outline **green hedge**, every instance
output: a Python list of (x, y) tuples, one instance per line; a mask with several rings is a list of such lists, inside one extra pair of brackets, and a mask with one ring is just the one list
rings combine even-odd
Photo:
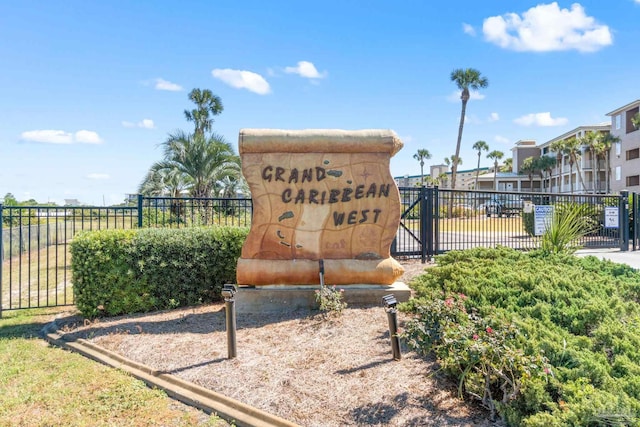
[(82, 315), (91, 318), (105, 315), (109, 316), (186, 306), (220, 299), (220, 290), (225, 283), (235, 283), (236, 263), (249, 229), (236, 227), (212, 227), (206, 228), (119, 230), (108, 230), (85, 232), (76, 236), (71, 243), (71, 266), (75, 302)]
[(451, 251), (437, 258), (437, 265), (410, 284), (418, 296), (403, 307), (417, 313), (416, 320), (408, 323), (405, 336), (411, 346), (425, 353), (434, 353), (445, 370), (459, 381), (461, 392), (481, 399), (511, 426), (640, 426), (640, 274), (629, 267), (591, 257), (581, 258), (565, 255), (545, 255), (540, 252), (524, 253), (505, 248)]

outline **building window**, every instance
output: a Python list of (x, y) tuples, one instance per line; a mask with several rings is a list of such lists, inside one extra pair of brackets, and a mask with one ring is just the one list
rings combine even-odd
[(621, 152), (621, 144), (622, 143), (618, 142), (616, 144), (615, 142), (616, 150), (616, 155), (619, 156), (620, 156)]
[(640, 158), (640, 148), (635, 148), (637, 149), (627, 150), (626, 153), (626, 160), (631, 160), (635, 159)]
[(615, 118), (615, 129), (619, 130), (621, 127), (621, 115), (616, 115)]
[(616, 181), (620, 181), (621, 179), (621, 166), (616, 166), (615, 173), (615, 177)]
[(626, 178), (626, 185), (627, 187), (636, 186), (640, 185), (640, 175), (636, 175), (634, 176), (630, 176)]

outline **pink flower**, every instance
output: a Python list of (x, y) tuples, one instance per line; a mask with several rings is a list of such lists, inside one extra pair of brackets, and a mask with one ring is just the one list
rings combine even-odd
[(548, 368), (546, 366), (543, 370), (544, 373), (546, 374), (550, 374), (551, 372), (552, 371)]
[(451, 298), (449, 298), (445, 300), (444, 304), (448, 307), (452, 307), (453, 305), (453, 299)]
[(479, 336), (476, 334), (474, 334), (472, 338), (474, 340), (478, 340)]
[(463, 300), (467, 299), (467, 296), (465, 294), (461, 293), (459, 293), (459, 297)]
[(491, 327), (488, 327), (487, 326), (486, 331), (488, 334), (492, 334), (493, 330)]

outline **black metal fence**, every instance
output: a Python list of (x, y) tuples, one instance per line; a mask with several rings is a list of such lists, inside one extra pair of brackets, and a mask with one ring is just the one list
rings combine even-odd
[(0, 314), (5, 310), (72, 305), (73, 297), (71, 281), (69, 243), (78, 232), (108, 229), (126, 229), (146, 227), (184, 227), (215, 224), (239, 226), (249, 225), (251, 217), (251, 199), (179, 199), (139, 196), (135, 205), (114, 207), (50, 207), (28, 206), (0, 206)]
[[(132, 206), (110, 207), (54, 207), (0, 206), (0, 317), (3, 310), (69, 305), (73, 304), (70, 270), (69, 242), (78, 232), (87, 230), (124, 229), (147, 227), (187, 227), (203, 225), (249, 226), (251, 221), (252, 201), (246, 198), (224, 199), (200, 199), (139, 196)], [(536, 209), (544, 211), (549, 206), (559, 207), (570, 202), (586, 206), (585, 219), (594, 223), (594, 230), (579, 243), (588, 247), (614, 247), (623, 250), (640, 249), (640, 195), (580, 195), (440, 190), (436, 188), (414, 188), (400, 188), (402, 213), (400, 226), (392, 246), (392, 255), (396, 257), (418, 257), (425, 261), (437, 254), (452, 250), (502, 245), (524, 250), (538, 248), (541, 238), (536, 232)]]
[(550, 220), (553, 210), (564, 209), (569, 205), (578, 205), (582, 212), (582, 220), (591, 225), (591, 232), (576, 242), (583, 247), (619, 248), (623, 250), (637, 249), (639, 244), (638, 235), (639, 205), (639, 198), (637, 194), (630, 195), (626, 192), (614, 195), (493, 192), (495, 191), (457, 191), (427, 187), (419, 188), (400, 188), (402, 209), (401, 222), (392, 250), (394, 257), (421, 257), (423, 261), (443, 252), (481, 247), (507, 246), (520, 250), (537, 249), (540, 245), (542, 232)]

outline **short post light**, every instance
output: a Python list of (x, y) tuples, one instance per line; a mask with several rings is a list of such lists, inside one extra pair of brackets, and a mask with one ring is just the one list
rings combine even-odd
[(237, 357), (236, 338), (236, 323), (235, 296), (237, 289), (236, 285), (232, 284), (225, 284), (221, 292), (225, 302), (226, 324), (228, 355), (229, 359)]
[(389, 330), (391, 342), (393, 356), (394, 360), (401, 360), (401, 356), (400, 345), (398, 334), (398, 328), (397, 311), (396, 307), (398, 302), (393, 294), (390, 294), (382, 297), (383, 302), (386, 308), (389, 326)]

